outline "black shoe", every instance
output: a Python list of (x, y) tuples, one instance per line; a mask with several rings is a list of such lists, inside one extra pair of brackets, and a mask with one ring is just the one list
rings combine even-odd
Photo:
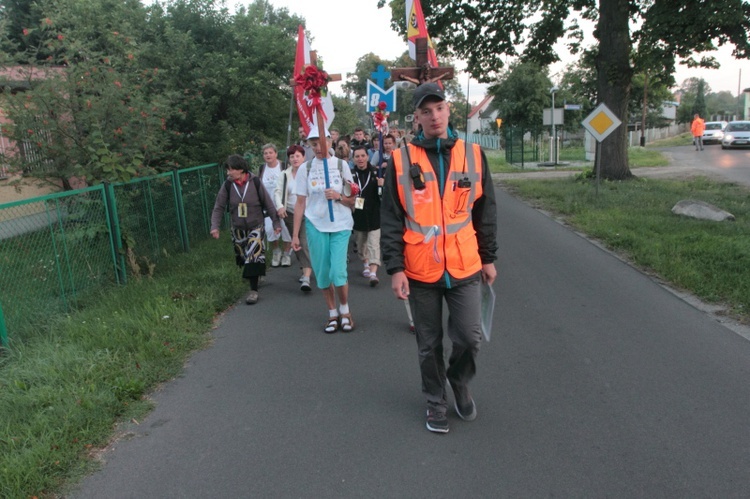
[(426, 427), (429, 431), (437, 433), (447, 433), (449, 430), (448, 422), (445, 409), (441, 408), (440, 409), (428, 408), (426, 420)]
[(470, 394), (468, 387), (465, 385), (461, 387), (454, 383), (450, 383), (453, 390), (455, 402), (455, 410), (460, 418), (466, 421), (472, 421), (476, 419), (477, 415), (476, 405)]

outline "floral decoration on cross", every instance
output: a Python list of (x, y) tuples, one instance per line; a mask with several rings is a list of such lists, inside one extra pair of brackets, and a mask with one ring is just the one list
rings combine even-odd
[(378, 102), (378, 110), (372, 113), (372, 116), (375, 128), (382, 133), (388, 133), (388, 122), (387, 122), (389, 114), (386, 110), (387, 104), (383, 101)]
[(295, 76), (295, 83), (303, 88), (306, 96), (310, 99), (313, 109), (321, 111), (325, 120), (322, 105), (321, 98), (327, 95), (327, 84), (331, 79), (328, 73), (313, 64), (307, 64), (299, 74)]

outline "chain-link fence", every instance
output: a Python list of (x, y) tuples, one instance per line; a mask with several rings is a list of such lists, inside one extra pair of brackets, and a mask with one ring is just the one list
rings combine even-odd
[(19, 339), (38, 328), (44, 317), (83, 305), (104, 286), (126, 283), (128, 274), (153, 272), (153, 264), (163, 255), (189, 250), (190, 242), (209, 238), (210, 218), (216, 194), (224, 178), (224, 173), (216, 163), (162, 174), (125, 183), (107, 184), (0, 205), (0, 342), (7, 346), (9, 333)]

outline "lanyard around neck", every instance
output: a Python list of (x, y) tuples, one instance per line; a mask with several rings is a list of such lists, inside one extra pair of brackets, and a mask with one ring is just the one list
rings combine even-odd
[(359, 196), (362, 197), (364, 193), (365, 188), (367, 187), (372, 177), (372, 173), (368, 168), (367, 172), (368, 176), (367, 175), (367, 180), (363, 187), (360, 181), (360, 176), (358, 173), (357, 178), (357, 183), (359, 187), (360, 191), (359, 192)]
[(241, 199), (241, 202), (244, 202), (244, 198), (246, 194), (250, 181), (249, 177), (246, 183), (245, 183), (243, 192), (240, 194), (239, 190), (236, 183), (233, 182), (233, 184), (234, 188), (238, 195)]

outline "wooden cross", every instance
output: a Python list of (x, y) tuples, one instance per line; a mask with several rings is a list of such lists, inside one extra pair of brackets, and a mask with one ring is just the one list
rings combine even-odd
[(435, 82), (446, 79), (452, 79), (454, 76), (454, 68), (448, 67), (431, 67), (428, 60), (428, 42), (427, 38), (417, 38), (415, 42), (416, 48), (416, 67), (396, 68), (391, 68), (391, 77), (393, 81), (408, 81), (418, 85), (424, 83)]
[[(330, 184), (327, 158), (329, 157), (329, 153), (325, 131), (325, 123), (320, 105), (316, 109), (316, 115), (318, 126), (318, 138), (323, 156), (325, 179), (325, 185), (326, 189), (330, 189)], [(333, 201), (329, 198), (328, 203), (329, 218), (332, 223), (334, 220)], [(315, 51), (310, 51), (310, 64), (316, 65), (317, 61), (317, 55)], [(329, 81), (341, 81), (341, 75), (337, 74), (328, 74)], [(293, 78), (292, 85), (294, 86), (296, 83)]]
[[(316, 117), (318, 125), (319, 139), (322, 150), (325, 158), (328, 158), (328, 153), (327, 140), (325, 134), (325, 121), (323, 118), (320, 108), (316, 109)], [(310, 64), (316, 65), (317, 61), (317, 55), (316, 51), (310, 51)], [(329, 81), (341, 81), (341, 74), (329, 74)], [(297, 85), (293, 77), (291, 83), (292, 87)]]

